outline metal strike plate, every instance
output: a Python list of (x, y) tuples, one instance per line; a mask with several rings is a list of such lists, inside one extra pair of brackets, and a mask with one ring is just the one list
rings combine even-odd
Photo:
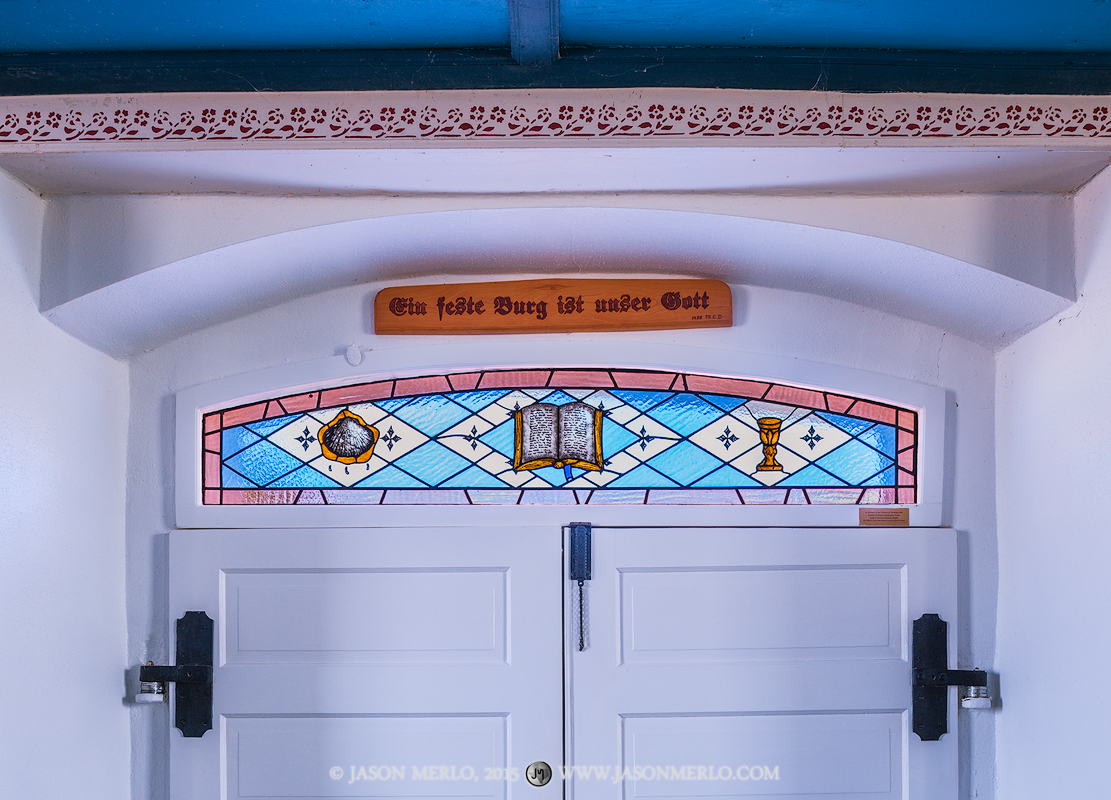
[(213, 676), (214, 622), (205, 612), (189, 611), (176, 621), (176, 666), (141, 666), (140, 681), (174, 683), (175, 725), (186, 738), (198, 738), (212, 728), (213, 706)]

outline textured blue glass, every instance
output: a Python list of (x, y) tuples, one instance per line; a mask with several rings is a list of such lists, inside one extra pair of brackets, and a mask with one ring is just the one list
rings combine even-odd
[(472, 411), (478, 411), (510, 393), (509, 389), (488, 390), (450, 393), (446, 396)]
[(817, 412), (817, 415), (840, 428), (849, 434), (856, 435), (866, 430), (874, 424), (872, 421), (859, 419), (835, 414), (828, 412)]
[(258, 488), (258, 486), (237, 473), (227, 466), (222, 466), (221, 484), (224, 489), (245, 489)]
[(507, 484), (476, 465), (469, 468), (443, 482), (441, 486), (447, 488), (507, 488)]
[(245, 427), (241, 426), (233, 428), (225, 429), (221, 437), (221, 458), (225, 460), (251, 444), (259, 441), (260, 436)]
[(245, 477), (259, 485), (263, 486), (298, 467), (303, 463), (267, 440), (263, 440), (242, 451), (226, 461), (227, 465)]
[(893, 466), (863, 482), (861, 485), (868, 487), (889, 487), (894, 486), (896, 478), (896, 468)]
[(611, 394), (639, 410), (644, 411), (672, 397), (674, 393), (642, 390), (627, 390), (613, 389)]
[(843, 487), (847, 483), (814, 465), (810, 465), (792, 474), (775, 485), (785, 487), (805, 487), (820, 486), (831, 487), (836, 486)]
[(542, 402), (559, 406), (571, 403), (577, 402), (576, 398), (561, 390), (556, 390), (543, 397)]
[(442, 395), (418, 396), (395, 412), (395, 416), (426, 435), (433, 437), (471, 415), (470, 411)]
[(747, 400), (743, 398), (732, 397), (723, 395), (707, 394), (701, 394), (700, 396), (723, 411), (729, 412), (744, 404)]
[(444, 446), (434, 441), (429, 441), (394, 462), (396, 466), (417, 477), (431, 486), (435, 486), (469, 466), (470, 462)]
[(694, 483), (693, 486), (699, 488), (754, 488), (763, 485), (731, 466), (726, 465)]
[(512, 461), (514, 455), (515, 423), (514, 419), (510, 418), (479, 437), (479, 440), (503, 455)]
[(856, 485), (893, 464), (890, 459), (868, 446), (856, 440), (850, 441), (815, 462), (821, 467), (852, 485)]
[(638, 441), (638, 437), (626, 428), (607, 418), (604, 418), (602, 429), (602, 450), (604, 458), (608, 459), (617, 453), (625, 449), (634, 442)]
[(685, 441), (669, 448), (646, 462), (651, 467), (673, 479), (683, 486), (689, 486), (695, 481), (723, 465), (721, 460), (689, 442)]
[(386, 412), (393, 413), (407, 403), (415, 398), (407, 396), (403, 396), (389, 399), (378, 400), (373, 403)]
[(408, 474), (391, 465), (383, 468), (356, 484), (354, 488), (362, 489), (367, 488), (429, 488), (425, 484)]
[(342, 485), (310, 466), (306, 465), (301, 468), (283, 476), (270, 484), (268, 488), (336, 488)]
[(279, 417), (261, 420), (247, 424), (246, 427), (257, 433), (262, 437), (266, 437), (293, 421), (300, 415), (292, 414)]
[(722, 415), (721, 411), (696, 395), (688, 393), (680, 393), (646, 412), (648, 416), (660, 422), (683, 436), (696, 432)]
[(646, 465), (642, 464), (607, 484), (608, 488), (674, 488), (679, 485)]
[(877, 424), (872, 428), (859, 435), (858, 438), (892, 459), (896, 457), (896, 432), (894, 427), (881, 424)]

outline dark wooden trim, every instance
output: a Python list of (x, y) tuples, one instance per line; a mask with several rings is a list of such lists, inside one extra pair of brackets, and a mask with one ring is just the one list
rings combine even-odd
[(604, 88), (671, 87), (852, 92), (922, 92), (937, 93), (1095, 95), (1111, 93), (1111, 53), (964, 53), (893, 51), (715, 48), (568, 48), (554, 64), (519, 64), (509, 51), (257, 51), (42, 54), (0, 56), (0, 96), (176, 92), (416, 90), (504, 88)]
[(558, 12), (556, 0), (509, 0), (511, 48), (514, 59), (519, 63), (530, 65), (549, 65), (558, 58), (559, 50)]

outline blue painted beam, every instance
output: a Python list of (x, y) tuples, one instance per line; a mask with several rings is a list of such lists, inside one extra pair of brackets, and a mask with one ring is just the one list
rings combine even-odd
[(0, 52), (12, 53), (117, 51), (140, 52), (151, 51), (383, 49), (509, 48), (510, 40), (508, 0), (250, 0), (0, 0)]
[(556, 63), (530, 66), (517, 63), (506, 50), (438, 51), (317, 51), (98, 53), (17, 56), (0, 54), (0, 95), (136, 93), (157, 92), (425, 90), (429, 89), (674, 87), (805, 90), (852, 92), (916, 92), (1021, 94), (1108, 94), (1111, 87), (1111, 53), (1070, 54), (962, 53), (898, 51), (847, 51), (731, 48), (563, 48)]
[(607, 47), (778, 47), (1003, 52), (1089, 52), (1111, 50), (1111, 3), (1099, 0), (840, 0), (560, 0), (560, 35), (564, 46)]
[(522, 65), (532, 66), (552, 63), (558, 58), (559, 50), (558, 19), (558, 0), (509, 0), (511, 51), (515, 60)]

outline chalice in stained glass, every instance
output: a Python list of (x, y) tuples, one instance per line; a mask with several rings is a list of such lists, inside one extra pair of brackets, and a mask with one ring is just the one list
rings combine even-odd
[(778, 471), (783, 472), (784, 468), (776, 458), (781, 429), (785, 421), (789, 423), (798, 418), (798, 408), (765, 401), (751, 401), (745, 405), (748, 412), (757, 423), (762, 446), (763, 460), (755, 467), (758, 472)]
[(775, 417), (762, 417), (757, 420), (761, 442), (763, 446), (763, 461), (756, 467), (757, 471), (782, 471), (784, 467), (776, 460), (777, 448), (782, 420)]

